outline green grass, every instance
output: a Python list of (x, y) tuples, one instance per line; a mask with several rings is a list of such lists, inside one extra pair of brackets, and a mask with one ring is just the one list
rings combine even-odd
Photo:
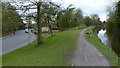
[(47, 34), (43, 34), (43, 44), (41, 45), (37, 45), (37, 41), (35, 41), (26, 46), (23, 47), (11, 52), (6, 54), (2, 56), (3, 62), (3, 66), (71, 66), (70, 60), (72, 56), (72, 54), (74, 50), (76, 47), (76, 41), (79, 35), (80, 29), (75, 29), (77, 30), (73, 29), (75, 30), (62, 31), (62, 32), (55, 33), (55, 36), (50, 36)]
[(2, 67), (2, 56), (0, 56), (0, 68)]
[(3, 37), (1, 34), (0, 37)]
[(84, 33), (88, 32), (92, 33), (92, 36), (91, 37), (87, 37), (85, 34), (86, 39), (94, 45), (95, 45), (95, 47), (105, 55), (106, 55), (109, 60), (111, 65), (113, 66), (117, 66), (118, 64), (118, 56), (113, 52), (115, 51), (113, 51), (106, 46), (106, 44), (105, 46), (94, 32), (93, 34), (93, 28), (95, 27), (93, 27), (89, 29)]

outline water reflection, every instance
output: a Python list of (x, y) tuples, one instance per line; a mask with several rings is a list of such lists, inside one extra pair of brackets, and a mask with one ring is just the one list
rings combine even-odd
[(101, 29), (98, 33), (99, 34), (97, 34), (100, 39), (101, 39), (102, 43), (103, 43), (111, 49), (110, 42), (107, 35), (106, 34), (106, 30)]
[(119, 42), (120, 38), (120, 32), (118, 31), (119, 32), (114, 32), (110, 33), (105, 29), (104, 29), (101, 27), (97, 27), (93, 30), (94, 32), (95, 33), (96, 33), (98, 37), (99, 37), (102, 42), (103, 43), (111, 49), (119, 56), (120, 56), (120, 40)]

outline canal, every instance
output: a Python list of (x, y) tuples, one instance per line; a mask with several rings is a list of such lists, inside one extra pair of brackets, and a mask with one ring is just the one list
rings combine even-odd
[(111, 46), (110, 41), (106, 33), (106, 30), (101, 29), (98, 33), (97, 35), (98, 37), (102, 42), (103, 43), (111, 49)]
[(120, 34), (117, 33), (117, 32), (111, 35), (112, 34), (108, 34), (106, 29), (100, 27), (96, 27), (94, 30), (94, 31), (97, 35), (98, 37), (102, 42), (103, 44), (104, 42), (104, 46), (105, 45), (111, 49), (120, 57), (120, 40), (119, 36)]

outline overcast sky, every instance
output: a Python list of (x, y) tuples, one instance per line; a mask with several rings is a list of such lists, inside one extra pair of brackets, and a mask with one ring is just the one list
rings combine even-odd
[(97, 13), (99, 16), (101, 20), (101, 21), (105, 21), (106, 19), (107, 11), (106, 13), (107, 6), (111, 5), (114, 3), (112, 2), (117, 0), (52, 0), (54, 2), (58, 2), (62, 3), (64, 7), (66, 7), (70, 4), (72, 4), (77, 8), (81, 8), (83, 10), (84, 14), (85, 15), (89, 15)]

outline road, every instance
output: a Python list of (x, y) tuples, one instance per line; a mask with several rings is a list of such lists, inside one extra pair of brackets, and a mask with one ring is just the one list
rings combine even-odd
[(90, 43), (85, 39), (84, 34), (84, 32), (89, 28), (87, 28), (83, 29), (80, 33), (80, 36), (77, 42), (77, 48), (73, 57), (73, 61), (72, 59), (73, 63), (73, 66), (109, 66), (109, 63), (105, 55), (104, 55), (96, 48)]
[(12, 51), (16, 49), (24, 46), (30, 43), (36, 39), (36, 36), (34, 34), (30, 33), (25, 33), (25, 30), (20, 30), (15, 33), (17, 34), (11, 35), (10, 35), (2, 39), (2, 54), (4, 54)]

